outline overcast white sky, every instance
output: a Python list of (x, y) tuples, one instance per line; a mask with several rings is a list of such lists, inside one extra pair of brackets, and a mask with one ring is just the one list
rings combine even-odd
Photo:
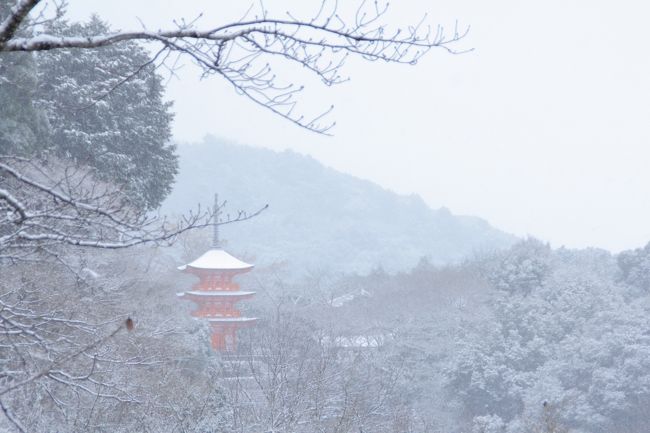
[[(209, 133), (243, 143), (280, 150), (289, 148), (313, 156), (331, 167), (375, 182), (400, 193), (418, 193), (433, 207), (447, 206), (455, 213), (481, 216), (499, 228), (520, 235), (530, 234), (554, 244), (573, 247), (596, 246), (616, 251), (645, 244), (650, 238), (650, 61), (647, 46), (650, 34), (646, 21), (650, 8), (637, 0), (602, 1), (402, 0), (392, 3), (391, 24), (410, 24), (427, 12), (431, 23), (452, 26), (456, 20), (473, 28), (462, 46), (476, 51), (458, 56), (434, 50), (415, 67), (351, 61), (345, 71), (352, 81), (336, 88), (311, 88), (304, 107), (335, 105), (335, 137), (322, 137), (303, 131), (241, 98), (219, 79), (198, 80), (196, 70), (188, 66), (168, 87), (168, 96), (175, 101), (175, 137), (182, 141), (197, 141)], [(149, 28), (163, 27), (177, 17), (192, 18), (202, 10), (204, 27), (231, 19), (246, 9), (247, 1), (70, 0), (70, 18), (86, 18), (92, 10), (120, 29), (139, 28), (138, 16)], [(268, 10), (281, 12), (309, 2), (265, 1)]]

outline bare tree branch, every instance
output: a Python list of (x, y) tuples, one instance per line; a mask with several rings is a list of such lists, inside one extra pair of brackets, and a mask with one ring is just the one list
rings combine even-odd
[(88, 171), (57, 167), (54, 161), (50, 162), (49, 171), (27, 159), (5, 156), (0, 156), (0, 260), (24, 260), (33, 254), (57, 255), (48, 248), (59, 245), (64, 245), (108, 249), (120, 249), (148, 243), (171, 244), (180, 234), (193, 229), (245, 221), (255, 217), (265, 210), (266, 205), (251, 213), (241, 211), (215, 223), (212, 216), (224, 207), (225, 203), (220, 204), (218, 209), (206, 209), (188, 213), (175, 223), (129, 205), (128, 198), (117, 188), (93, 180)]
[(204, 29), (195, 27), (198, 20), (175, 22), (177, 28), (154, 31), (147, 30), (123, 31), (87, 36), (66, 36), (37, 31), (32, 35), (24, 37), (9, 36), (4, 40), (0, 39), (0, 52), (24, 51), (33, 52), (64, 49), (92, 49), (131, 41), (150, 42), (160, 45), (158, 55), (162, 54), (160, 66), (170, 59), (169, 53), (189, 59), (200, 67), (204, 76), (216, 74), (230, 83), (237, 92), (259, 105), (301, 127), (319, 133), (328, 134), (335, 123), (324, 119), (333, 107), (311, 116), (296, 113), (297, 96), (305, 88), (277, 75), (275, 71), (279, 61), (304, 68), (327, 86), (343, 83), (348, 79), (340, 74), (349, 55), (372, 61), (380, 60), (393, 63), (414, 64), (431, 49), (439, 48), (449, 53), (465, 52), (455, 47), (468, 33), (469, 28), (447, 35), (443, 27), (438, 26), (433, 29), (424, 23), (424, 19), (412, 26), (392, 30), (382, 21), (388, 10), (388, 4), (361, 2), (353, 18), (347, 21), (340, 15), (337, 1), (323, 0), (317, 13), (309, 19), (300, 19), (287, 12), (286, 18), (272, 18), (263, 6), (258, 16)]

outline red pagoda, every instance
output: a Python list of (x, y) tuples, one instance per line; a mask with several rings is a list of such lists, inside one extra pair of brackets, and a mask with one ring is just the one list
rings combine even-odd
[(258, 319), (242, 317), (236, 305), (239, 301), (250, 298), (256, 293), (251, 291), (242, 291), (237, 283), (232, 280), (237, 275), (250, 271), (255, 265), (246, 263), (234, 257), (220, 247), (218, 225), (218, 211), (219, 207), (215, 196), (215, 221), (212, 248), (190, 263), (179, 267), (179, 270), (195, 275), (199, 278), (190, 291), (180, 293), (179, 297), (192, 301), (197, 305), (197, 309), (192, 312), (193, 317), (206, 318), (211, 327), (211, 347), (217, 351), (224, 352), (233, 352), (237, 350), (237, 333), (240, 328), (251, 324)]

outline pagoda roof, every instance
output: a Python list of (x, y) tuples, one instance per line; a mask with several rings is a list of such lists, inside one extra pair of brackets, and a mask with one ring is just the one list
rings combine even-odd
[(208, 322), (215, 323), (219, 323), (240, 322), (252, 322), (257, 321), (257, 318), (239, 317), (218, 317), (216, 318), (210, 318), (209, 317)]
[(251, 291), (232, 291), (214, 290), (209, 291), (194, 291), (182, 292), (179, 296), (189, 295), (209, 297), (240, 297), (253, 295), (257, 292)]
[(251, 269), (255, 266), (242, 261), (231, 255), (227, 252), (218, 248), (212, 248), (190, 263), (178, 267), (179, 270), (183, 271), (189, 268), (211, 270), (225, 270), (242, 271)]

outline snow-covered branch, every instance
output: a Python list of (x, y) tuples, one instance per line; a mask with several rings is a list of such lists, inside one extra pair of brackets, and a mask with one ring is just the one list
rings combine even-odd
[(20, 25), (24, 22), (27, 16), (41, 0), (19, 0), (10, 10), (8, 15), (0, 24), (0, 46), (13, 38)]
[[(172, 223), (165, 218), (154, 215), (131, 205), (122, 191), (93, 179), (87, 171), (76, 170), (51, 162), (47, 170), (29, 160), (13, 157), (0, 157), (0, 259), (23, 260), (29, 257), (55, 254), (49, 248), (64, 245), (108, 249), (126, 248), (146, 243), (169, 244), (186, 231), (215, 224), (213, 214), (221, 209), (198, 210), (187, 214), (177, 222)], [(264, 210), (266, 206), (251, 213), (241, 211), (216, 224), (226, 224), (248, 220), (256, 216)]]
[[(163, 54), (159, 66), (166, 66), (172, 74), (179, 58), (188, 58), (201, 68), (204, 76), (217, 75), (229, 82), (235, 90), (255, 103), (304, 128), (320, 133), (328, 133), (335, 123), (325, 119), (332, 107), (312, 117), (295, 113), (297, 96), (305, 87), (275, 73), (281, 62), (299, 66), (318, 78), (327, 87), (348, 80), (341, 73), (348, 56), (357, 56), (370, 61), (381, 60), (394, 63), (414, 64), (431, 49), (439, 48), (451, 53), (463, 52), (457, 45), (467, 35), (468, 29), (456, 30), (449, 34), (440, 26), (432, 28), (422, 21), (409, 27), (392, 29), (382, 22), (388, 10), (388, 4), (361, 2), (355, 14), (344, 14), (337, 1), (323, 0), (317, 13), (306, 19), (298, 18), (287, 12), (285, 17), (273, 17), (262, 7), (258, 14), (241, 20), (201, 29), (193, 22), (176, 23), (176, 28), (156, 31), (146, 30), (109, 32), (95, 35), (65, 35), (48, 33), (47, 27), (21, 37), (12, 36), (0, 41), (0, 52), (26, 51), (31, 52), (67, 49), (91, 49), (133, 41), (159, 44)], [(344, 15), (353, 15), (349, 20)]]

